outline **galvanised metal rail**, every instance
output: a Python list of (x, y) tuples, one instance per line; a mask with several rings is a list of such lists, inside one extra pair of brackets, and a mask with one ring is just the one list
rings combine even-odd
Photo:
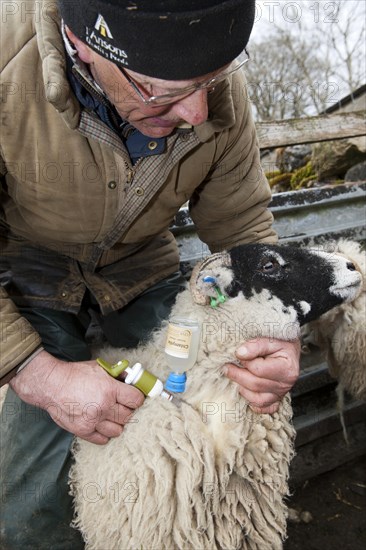
[[(277, 232), (281, 243), (297, 243), (303, 245), (330, 244), (332, 240), (344, 238), (360, 241), (366, 240), (366, 182), (357, 184), (346, 184), (275, 194), (270, 204), (270, 208), (274, 216), (274, 227)], [(188, 208), (182, 208), (179, 212), (171, 229), (178, 243), (183, 270), (186, 271), (189, 265), (201, 259), (210, 252), (207, 247), (198, 237), (194, 225), (189, 215)]]

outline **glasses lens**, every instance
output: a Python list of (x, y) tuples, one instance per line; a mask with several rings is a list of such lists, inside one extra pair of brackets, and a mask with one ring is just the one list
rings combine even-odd
[(230, 75), (240, 69), (249, 59), (249, 55), (245, 49), (226, 69), (214, 77), (204, 82), (193, 84), (183, 89), (160, 95), (147, 96), (140, 88), (129, 76), (125, 71), (122, 71), (125, 76), (143, 101), (147, 105), (158, 105), (156, 106), (167, 105), (179, 101), (183, 99), (196, 91), (204, 89), (213, 89), (216, 84), (226, 79)]
[(190, 88), (189, 90), (184, 90), (162, 95), (158, 96), (153, 96), (146, 102), (153, 105), (167, 105), (171, 103), (177, 102), (183, 99), (195, 91), (195, 90)]
[(184, 89), (167, 94), (151, 97), (147, 102), (152, 104), (161, 105), (176, 102), (184, 98), (194, 92), (198, 90), (214, 88), (218, 83), (224, 80), (233, 73), (243, 67), (243, 65), (249, 61), (249, 54), (245, 49), (226, 69), (214, 77), (204, 82), (194, 84)]

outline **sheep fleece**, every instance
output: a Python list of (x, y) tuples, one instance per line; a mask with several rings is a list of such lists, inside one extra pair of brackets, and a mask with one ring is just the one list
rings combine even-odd
[[(100, 447), (79, 439), (74, 444), (74, 464), (70, 473), (70, 485), (75, 504), (75, 527), (81, 530), (89, 550), (158, 550), (167, 549), (208, 550), (223, 549), (278, 550), (286, 533), (287, 508), (283, 500), (288, 493), (289, 464), (293, 455), (294, 430), (291, 422), (292, 412), (289, 395), (285, 397), (278, 412), (272, 415), (259, 415), (252, 412), (243, 398), (239, 396), (236, 385), (220, 374), (223, 363), (233, 357), (237, 344), (235, 334), (228, 333), (221, 352), (209, 337), (199, 351), (200, 377), (192, 377), (183, 398), (193, 406), (183, 404), (179, 407), (161, 398), (146, 399), (144, 404), (134, 415), (121, 436)], [(131, 351), (101, 350), (100, 355), (111, 363), (126, 356), (132, 363), (138, 361), (164, 380), (168, 374), (162, 351), (165, 341), (165, 330), (161, 330), (135, 357)], [(197, 307), (187, 302), (186, 293), (182, 293), (173, 308), (183, 317)], [(212, 322), (220, 314), (212, 310)]]

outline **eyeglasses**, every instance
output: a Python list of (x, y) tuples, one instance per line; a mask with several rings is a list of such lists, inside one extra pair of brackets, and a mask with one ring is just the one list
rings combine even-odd
[(147, 93), (140, 89), (138, 85), (122, 67), (118, 67), (121, 72), (137, 94), (142, 102), (146, 105), (152, 105), (161, 106), (179, 101), (199, 90), (216, 87), (215, 86), (220, 82), (226, 79), (230, 75), (242, 68), (250, 59), (248, 52), (245, 49), (224, 71), (206, 81), (193, 83), (189, 86), (165, 94), (149, 96)]

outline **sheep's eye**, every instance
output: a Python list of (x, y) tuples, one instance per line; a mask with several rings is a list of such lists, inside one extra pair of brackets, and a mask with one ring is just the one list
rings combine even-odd
[(276, 270), (276, 268), (279, 266), (278, 262), (274, 261), (268, 261), (264, 263), (261, 268), (262, 272), (269, 273), (271, 273)]

